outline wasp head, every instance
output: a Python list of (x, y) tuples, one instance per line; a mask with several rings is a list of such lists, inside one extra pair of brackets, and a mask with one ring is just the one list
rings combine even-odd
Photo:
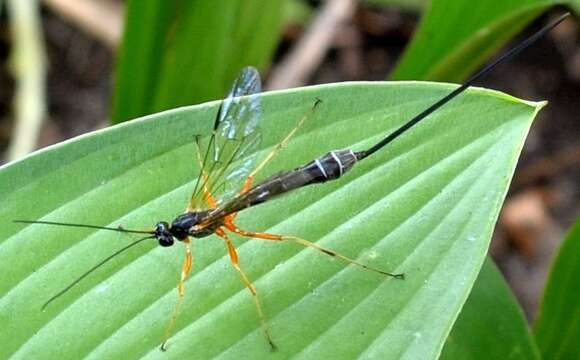
[(171, 229), (168, 223), (162, 221), (155, 226), (154, 235), (157, 240), (162, 247), (168, 247), (173, 245), (174, 241), (174, 237), (171, 231)]
[(160, 245), (166, 247), (173, 245), (175, 240), (184, 241), (190, 236), (201, 238), (211, 235), (222, 224), (218, 222), (218, 223), (201, 226), (200, 224), (206, 219), (211, 210), (202, 210), (204, 211), (187, 212), (176, 217), (170, 226), (167, 222), (160, 222), (155, 226), (154, 235), (158, 240)]

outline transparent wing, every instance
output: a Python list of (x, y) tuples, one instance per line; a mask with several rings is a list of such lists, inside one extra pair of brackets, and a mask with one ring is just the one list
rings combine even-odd
[(253, 168), (255, 156), (247, 156), (260, 144), (260, 136), (258, 127), (261, 111), (260, 98), (261, 84), (258, 71), (252, 67), (247, 67), (242, 69), (230, 92), (221, 104), (217, 114), (212, 135), (204, 141), (198, 138), (196, 142), (198, 149), (198, 160), (202, 169), (195, 186), (188, 209), (198, 209), (207, 208), (211, 200), (208, 202), (208, 196), (213, 197), (219, 204), (233, 197), (239, 190), (245, 178)]

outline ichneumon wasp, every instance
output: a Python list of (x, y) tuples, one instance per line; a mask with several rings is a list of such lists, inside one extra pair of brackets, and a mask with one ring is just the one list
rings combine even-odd
[[(332, 151), (292, 170), (281, 173), (254, 184), (255, 177), (290, 140), (303, 123), (323, 100), (315, 99), (311, 109), (262, 161), (255, 166), (247, 157), (259, 142), (258, 122), (260, 113), (260, 96), (261, 86), (259, 74), (255, 68), (247, 67), (243, 69), (227, 97), (222, 101), (214, 121), (213, 131), (203, 150), (202, 139), (196, 136), (197, 161), (201, 169), (185, 212), (170, 222), (159, 221), (152, 230), (138, 230), (82, 224), (47, 221), (13, 220), (19, 223), (52, 225), (89, 228), (147, 235), (127, 245), (95, 265), (66, 287), (46, 301), (42, 308), (46, 307), (98, 268), (119, 254), (147, 240), (156, 239), (161, 246), (168, 247), (179, 241), (185, 245), (185, 259), (177, 288), (178, 297), (160, 349), (165, 350), (182, 306), (184, 294), (184, 283), (191, 269), (192, 263), (191, 242), (193, 238), (204, 238), (215, 234), (224, 241), (232, 264), (252, 296), (266, 338), (272, 349), (276, 349), (256, 289), (240, 266), (238, 256), (229, 234), (271, 241), (293, 241), (305, 247), (309, 247), (363, 269), (397, 279), (404, 279), (404, 275), (370, 267), (358, 261), (309, 241), (295, 236), (250, 231), (239, 228), (235, 223), (236, 216), (240, 211), (273, 199), (281, 195), (308, 185), (322, 183), (340, 178), (360, 161), (374, 154), (460, 94), (499, 64), (521, 52), (569, 16), (565, 14), (501, 56), (454, 90), (430, 106), (368, 149), (357, 151), (350, 149)], [(215, 194), (227, 183), (240, 183), (239, 193), (230, 192), (219, 198)]]

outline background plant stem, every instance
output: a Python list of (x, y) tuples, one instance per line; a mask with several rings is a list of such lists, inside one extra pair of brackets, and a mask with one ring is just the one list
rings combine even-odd
[(10, 21), (10, 26), (13, 45), (10, 64), (12, 73), (15, 79), (16, 87), (14, 102), (14, 111), (15, 123), (12, 140), (8, 152), (8, 158), (12, 160), (21, 157), (35, 149), (44, 117), (46, 112), (45, 93), (46, 69), (45, 52), (39, 14), (38, 0), (9, 0), (6, 2)]

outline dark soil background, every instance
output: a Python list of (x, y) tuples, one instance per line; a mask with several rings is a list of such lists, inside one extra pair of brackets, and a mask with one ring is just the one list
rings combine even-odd
[[(549, 106), (542, 110), (530, 133), (496, 231), (490, 252), (514, 290), (529, 319), (533, 319), (552, 258), (563, 236), (579, 214), (580, 185), (580, 122), (576, 107), (580, 98), (580, 55), (578, 21), (567, 21), (528, 51), (498, 68), (477, 85), (500, 90), (528, 100), (549, 100)], [(47, 87), (48, 114), (39, 143), (39, 148), (107, 125), (113, 81), (114, 51), (79, 28), (48, 9), (42, 9), (43, 24), (49, 68)], [(341, 28), (322, 64), (311, 78), (309, 83), (322, 83), (349, 80), (383, 80), (394, 66), (417, 25), (417, 16), (395, 10), (360, 7), (350, 23)], [(0, 24), (0, 153), (3, 157), (12, 132), (12, 100), (14, 85), (8, 70), (10, 39), (5, 16)], [(274, 63), (284, 58), (294, 42), (299, 39), (303, 31), (301, 25), (288, 25), (284, 31), (284, 39), (277, 52)], [(528, 27), (513, 43), (532, 33), (562, 11), (554, 11), (541, 17)]]

